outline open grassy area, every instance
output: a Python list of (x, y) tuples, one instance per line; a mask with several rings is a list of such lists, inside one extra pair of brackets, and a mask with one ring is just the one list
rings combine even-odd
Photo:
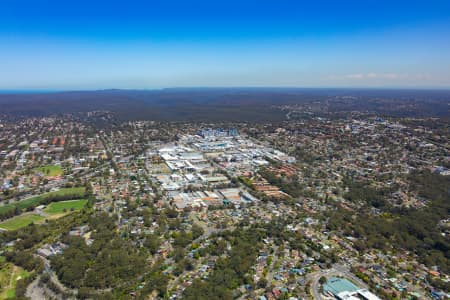
[(76, 195), (79, 197), (85, 196), (84, 195), (85, 191), (85, 187), (75, 187), (73, 188), (61, 188), (60, 190), (53, 192), (46, 193), (40, 196), (40, 197), (47, 198), (58, 196)]
[[(61, 210), (60, 214), (63, 213), (65, 208), (70, 211), (73, 206), (74, 210), (80, 210), (85, 205), (87, 200), (82, 199), (85, 195), (85, 187), (78, 187), (74, 188), (64, 188), (54, 192), (50, 192), (15, 203), (7, 204), (9, 205), (0, 206), (0, 215), (4, 218), (13, 217), (0, 224), (0, 228), (8, 230), (15, 230), (28, 225), (32, 222), (39, 221), (43, 219), (41, 216), (29, 214), (25, 215), (14, 216), (14, 210), (20, 210), (16, 215), (20, 214), (20, 212), (27, 209), (30, 210), (39, 205), (44, 204), (51, 206), (49, 202), (53, 203), (62, 202), (68, 202), (63, 204), (58, 205), (51, 209), (55, 211)], [(68, 200), (71, 200), (76, 198), (76, 201), (69, 202)], [(50, 213), (57, 217), (56, 213)]]
[(38, 215), (32, 214), (27, 214), (25, 215), (21, 215), (7, 220), (7, 221), (0, 223), (0, 227), (1, 229), (12, 230), (16, 230), (20, 228), (24, 227), (34, 222), (38, 222), (43, 220), (44, 218)]
[(73, 200), (57, 202), (54, 202), (48, 205), (48, 206), (44, 211), (45, 213), (52, 214), (58, 214), (66, 212), (70, 212), (72, 209), (75, 210), (80, 210), (86, 205), (87, 201), (86, 199), (82, 199), (78, 200)]
[(29, 207), (34, 207), (40, 205), (45, 200), (50, 198), (57, 197), (71, 196), (71, 198), (75, 199), (84, 197), (85, 189), (84, 187), (78, 187), (76, 188), (64, 188), (57, 191), (53, 192), (46, 193), (39, 196), (33, 197), (22, 201), (16, 204), (19, 209), (25, 209)]
[(11, 211), (14, 211), (16, 207), (20, 210), (22, 210), (35, 207), (41, 204), (47, 200), (51, 198), (60, 197), (68, 197), (72, 199), (79, 199), (85, 196), (85, 187), (76, 187), (74, 188), (63, 188), (57, 191), (47, 193), (34, 197), (15, 203), (7, 204), (9, 205), (0, 206), (0, 215), (5, 214)]
[(38, 172), (43, 174), (44, 176), (49, 177), (58, 176), (63, 174), (63, 171), (61, 167), (60, 166), (52, 165), (49, 165), (45, 166), (39, 167), (33, 170), (36, 172)]
[(0, 206), (0, 215), (7, 214), (7, 213), (15, 210), (15, 206), (12, 204), (5, 204), (7, 205)]
[(30, 276), (30, 273), (23, 269), (10, 263), (2, 263), (0, 269), (0, 299), (11, 299), (15, 297), (15, 289), (17, 280)]

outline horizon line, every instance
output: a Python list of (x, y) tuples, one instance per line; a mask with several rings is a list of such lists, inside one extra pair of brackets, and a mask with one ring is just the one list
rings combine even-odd
[(151, 88), (97, 88), (89, 89), (91, 88), (69, 89), (36, 88), (0, 89), (0, 94), (36, 94), (74, 92), (90, 92), (113, 91), (159, 91), (180, 89), (189, 90), (212, 90), (229, 89), (252, 90), (266, 90), (270, 89), (285, 90), (325, 90), (329, 89), (338, 90), (404, 90), (415, 91), (413, 90), (422, 91), (450, 91), (450, 86), (446, 87), (409, 87), (405, 86), (391, 87), (373, 87), (369, 86), (365, 87), (357, 87), (349, 86), (345, 87), (339, 86), (324, 86), (322, 87), (306, 86), (234, 86), (175, 86), (171, 87)]

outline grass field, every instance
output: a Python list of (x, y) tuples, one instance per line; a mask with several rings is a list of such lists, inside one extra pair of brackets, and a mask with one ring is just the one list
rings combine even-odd
[(57, 191), (53, 192), (46, 193), (39, 196), (33, 197), (22, 201), (16, 204), (19, 209), (25, 209), (29, 207), (31, 207), (38, 206), (43, 200), (54, 197), (72, 195), (74, 200), (75, 199), (84, 197), (85, 188), (83, 187), (79, 187), (75, 188), (64, 188)]
[(25, 214), (27, 215), (22, 215), (9, 219), (6, 221), (2, 223), (0, 223), (0, 228), (8, 230), (16, 230), (20, 228), (24, 227), (34, 222), (38, 222), (44, 220), (44, 218), (38, 215), (32, 214)]
[[(48, 219), (53, 219), (61, 217), (69, 213), (73, 210), (76, 211), (80, 210), (86, 205), (87, 201), (86, 199), (79, 199), (77, 200), (73, 200), (54, 202), (51, 203), (45, 208), (44, 212), (50, 215)], [(17, 216), (7, 220), (0, 224), (0, 229), (12, 230), (16, 230), (26, 226), (34, 222), (35, 223), (43, 221), (45, 218), (41, 216), (34, 214), (22, 214), (24, 215)]]
[[(0, 206), (0, 215), (6, 215), (10, 211), (14, 211), (16, 208), (22, 211), (29, 208), (33, 208), (45, 202), (51, 198), (65, 196), (69, 199), (82, 199), (85, 195), (85, 187), (77, 187), (75, 188), (64, 188), (54, 192), (50, 192), (15, 203), (7, 204), (9, 205)], [(0, 228), (11, 230), (15, 230), (20, 228), (26, 226), (32, 222), (38, 221), (44, 218), (36, 215), (31, 215), (27, 214), (29, 215), (17, 216), (12, 218), (0, 224)], [(58, 207), (62, 207), (62, 211), (65, 205), (69, 205), (68, 210), (70, 210), (72, 204), (61, 204), (60, 206), (56, 206), (55, 211)], [(77, 205), (82, 205), (82, 207), (86, 204), (81, 202)], [(58, 199), (54, 199), (56, 204)], [(78, 206), (75, 206), (74, 209), (77, 209)], [(66, 202), (65, 200), (60, 202)]]
[(0, 215), (6, 214), (7, 213), (11, 211), (14, 211), (15, 207), (14, 205), (10, 204), (5, 204), (7, 205), (0, 206)]
[(0, 267), (0, 299), (11, 299), (15, 297), (15, 289), (17, 280), (30, 276), (30, 273), (23, 269), (10, 263), (2, 263)]
[(73, 200), (57, 202), (54, 202), (48, 205), (48, 206), (44, 211), (45, 213), (52, 214), (58, 214), (66, 212), (64, 210), (69, 213), (73, 207), (74, 210), (80, 210), (86, 205), (87, 201), (88, 200), (82, 199), (78, 200)]
[(42, 173), (44, 176), (49, 177), (58, 176), (63, 174), (63, 171), (61, 167), (60, 166), (52, 165), (49, 165), (40, 167), (34, 169), (36, 173), (37, 172)]
[(21, 210), (40, 205), (43, 201), (51, 197), (64, 196), (70, 195), (74, 199), (79, 199), (85, 196), (85, 187), (77, 187), (75, 188), (63, 188), (57, 191), (53, 192), (46, 193), (39, 196), (33, 197), (19, 202), (6, 205), (0, 207), (0, 215), (5, 214), (9, 211), (14, 210), (16, 207)]

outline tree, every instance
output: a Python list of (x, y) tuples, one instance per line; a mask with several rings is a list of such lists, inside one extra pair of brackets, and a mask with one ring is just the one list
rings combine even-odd
[(192, 229), (193, 240), (194, 239), (196, 239), (202, 235), (203, 235), (204, 231), (202, 227), (196, 224), (193, 224)]
[(156, 254), (158, 250), (161, 243), (160, 238), (155, 235), (150, 235), (146, 237), (143, 244), (152, 254)]
[(262, 277), (264, 278), (259, 279), (257, 283), (258, 288), (264, 288), (266, 287), (268, 282), (266, 278)]

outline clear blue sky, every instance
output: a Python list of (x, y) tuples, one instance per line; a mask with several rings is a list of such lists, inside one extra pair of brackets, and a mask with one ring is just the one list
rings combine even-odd
[(92, 89), (115, 88), (154, 88), (182, 86), (254, 86), (341, 87), (389, 87), (450, 88), (450, 1), (359, 0), (355, 1), (282, 1), (209, 0), (113, 1), (78, 0), (74, 1), (38, 1), (6, 0), (0, 2), (0, 89)]

